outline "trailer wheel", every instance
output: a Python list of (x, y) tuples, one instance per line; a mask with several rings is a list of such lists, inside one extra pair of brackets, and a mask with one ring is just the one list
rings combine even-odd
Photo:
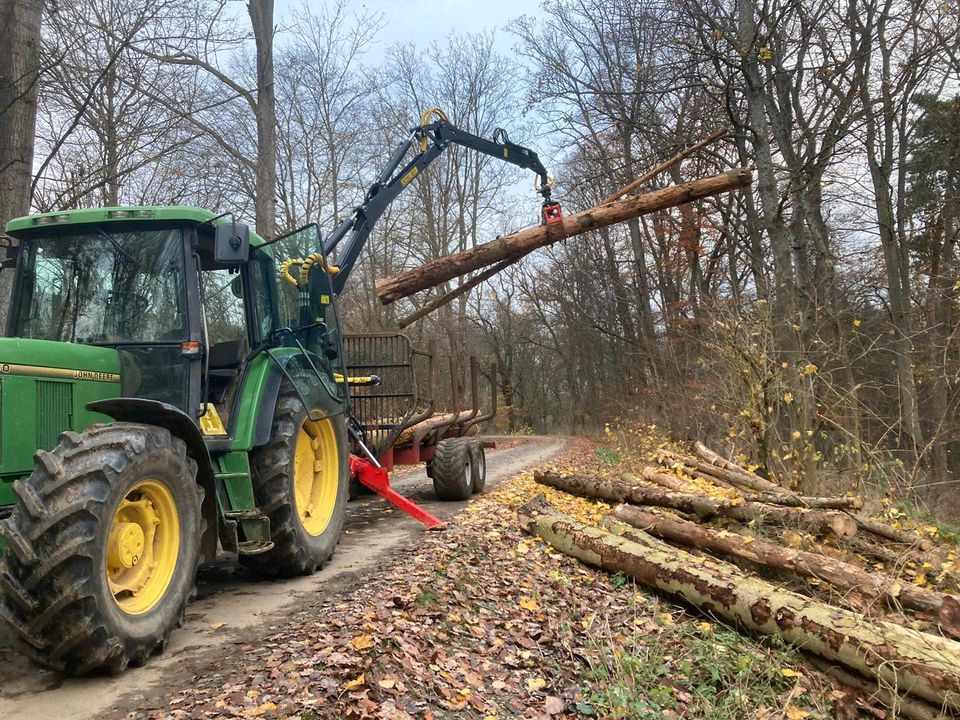
[(42, 665), (78, 676), (101, 668), (118, 673), (130, 664), (142, 665), (151, 654), (162, 649), (171, 631), (180, 624), (194, 587), (203, 523), (201, 512), (203, 491), (196, 482), (196, 462), (187, 456), (185, 443), (162, 428), (138, 423), (119, 422), (112, 425), (92, 425), (81, 433), (65, 432), (52, 452), (37, 451), (34, 471), (26, 481), (13, 484), (19, 501), (11, 517), (0, 526), (8, 548), (0, 570), (0, 587), (4, 588), (0, 618), (31, 659)]
[(288, 577), (314, 573), (331, 559), (342, 532), (349, 492), (349, 456), (345, 415), (316, 421), (310, 420), (305, 407), (292, 387), (284, 385), (277, 401), (269, 444), (250, 453), (254, 495), (257, 505), (270, 519), (272, 550), (255, 555), (240, 555), (240, 562), (260, 574), (272, 577)]
[(486, 477), (486, 466), (485, 449), (481, 440), (475, 438), (471, 438), (467, 440), (472, 462), (472, 493), (480, 493), (484, 490)]
[(468, 499), (472, 495), (473, 483), (473, 464), (468, 441), (463, 438), (448, 438), (441, 441), (437, 444), (433, 460), (431, 464), (434, 489), (438, 499), (446, 501), (460, 501)]

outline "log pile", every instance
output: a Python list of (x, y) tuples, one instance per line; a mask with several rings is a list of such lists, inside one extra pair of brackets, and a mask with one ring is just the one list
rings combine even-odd
[[(911, 568), (933, 569), (944, 551), (927, 538), (866, 515), (861, 497), (805, 497), (725, 459), (698, 442), (694, 455), (662, 451), (657, 465), (615, 478), (537, 470), (535, 480), (546, 488), (615, 505), (599, 527), (587, 525), (554, 509), (541, 494), (519, 509), (520, 525), (557, 549), (588, 564), (633, 577), (637, 581), (755, 634), (775, 635), (803, 650), (831, 677), (898, 711), (900, 717), (938, 718), (960, 713), (960, 600)], [(874, 562), (875, 558), (895, 559), (895, 563)]]

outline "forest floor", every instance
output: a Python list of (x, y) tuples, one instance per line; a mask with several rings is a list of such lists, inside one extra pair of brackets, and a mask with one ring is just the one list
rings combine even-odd
[[(515, 509), (538, 492), (545, 492), (555, 507), (594, 524), (610, 509), (535, 485), (532, 466), (470, 502), (443, 532), (424, 534), (422, 541), (375, 574), (365, 574), (336, 595), (305, 603), (271, 634), (254, 642), (237, 644), (229, 659), (216, 658), (196, 669), (190, 683), (125, 714), (130, 719), (232, 717), (433, 719), (438, 718), (785, 718), (790, 719), (835, 717), (835, 706), (850, 699), (804, 662), (800, 654), (775, 641), (752, 639), (638, 587), (625, 577), (598, 572), (556, 552), (518, 529)], [(583, 438), (571, 440), (563, 454), (549, 464), (559, 470), (608, 473), (623, 471), (623, 459), (607, 446)]]

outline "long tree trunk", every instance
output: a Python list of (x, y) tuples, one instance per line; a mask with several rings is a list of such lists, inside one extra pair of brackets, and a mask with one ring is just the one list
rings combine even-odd
[[(40, 30), (43, 6), (43, 0), (0, 0), (0, 26), (4, 31), (5, 48), (4, 60), (0, 65), (0, 235), (6, 222), (14, 217), (27, 214), (31, 205), (31, 187), (37, 106), (37, 87), (40, 53)], [(6, 320), (12, 271), (0, 272), (0, 329)]]
[(562, 224), (534, 226), (499, 238), (466, 251), (439, 258), (425, 265), (376, 282), (378, 298), (386, 304), (502, 260), (520, 258), (534, 248), (546, 246), (564, 239), (658, 210), (748, 186), (752, 179), (750, 170), (739, 169), (725, 173), (648, 193), (622, 201), (605, 204), (565, 217)]
[(721, 499), (699, 494), (678, 492), (658, 487), (631, 486), (623, 482), (601, 478), (536, 471), (535, 482), (576, 495), (618, 502), (628, 502), (639, 505), (652, 505), (669, 508), (704, 518), (719, 516), (732, 518), (745, 523), (756, 520), (803, 527), (818, 533), (831, 533), (839, 537), (856, 535), (857, 523), (847, 513), (767, 505), (750, 501)]
[(930, 702), (956, 710), (960, 709), (960, 643), (884, 621), (869, 619), (860, 614), (820, 603), (742, 573), (730, 564), (693, 555), (640, 532), (643, 543), (623, 538), (556, 513), (540, 496), (518, 510), (520, 525), (557, 549), (588, 564), (612, 572), (622, 572), (644, 584), (760, 634), (778, 636), (795, 646), (890, 684)]
[(955, 637), (960, 637), (960, 602), (952, 596), (898, 581), (894, 578), (869, 573), (851, 564), (817, 553), (789, 548), (724, 531), (717, 531), (699, 524), (663, 514), (657, 514), (629, 505), (620, 505), (615, 510), (616, 517), (626, 523), (662, 539), (681, 544), (737, 557), (755, 564), (791, 572), (801, 576), (825, 580), (839, 590), (869, 594), (869, 599), (884, 598), (893, 608), (899, 605), (928, 613), (935, 618), (942, 630)]
[(276, 168), (277, 164), (276, 111), (273, 52), (274, 30), (274, 0), (249, 0), (248, 9), (256, 45), (257, 69), (257, 97), (256, 108), (257, 144), (255, 203), (256, 229), (258, 234), (265, 238), (272, 238), (276, 231)]

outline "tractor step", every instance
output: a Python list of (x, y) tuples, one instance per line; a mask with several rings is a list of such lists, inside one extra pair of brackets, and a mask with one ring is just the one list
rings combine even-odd
[(274, 545), (273, 541), (251, 540), (238, 543), (238, 550), (239, 554), (248, 556), (261, 554), (273, 549)]

